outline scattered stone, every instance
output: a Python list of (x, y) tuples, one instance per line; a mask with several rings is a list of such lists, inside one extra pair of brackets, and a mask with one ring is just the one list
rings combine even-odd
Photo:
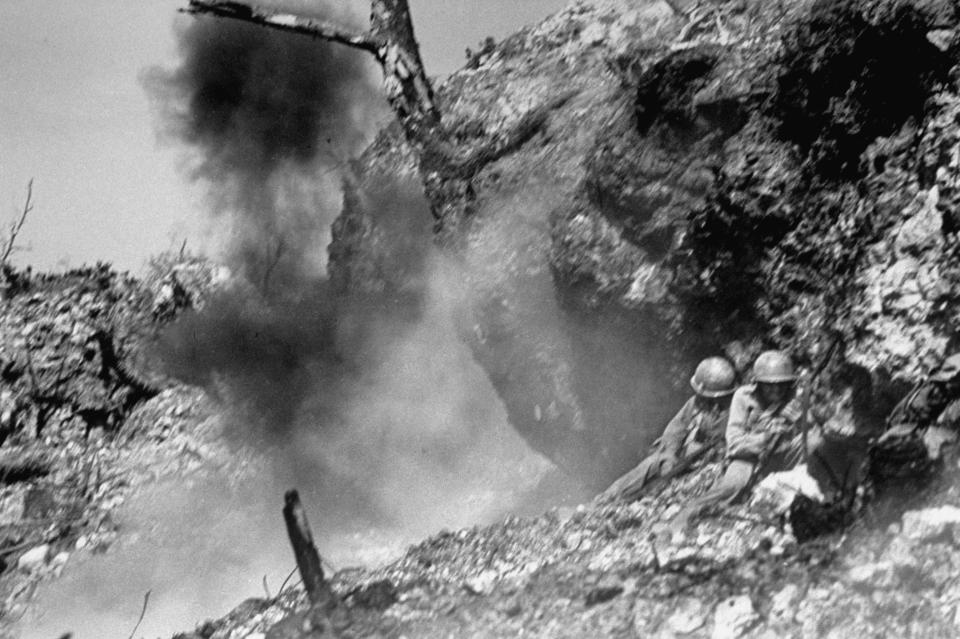
[(935, 29), (927, 32), (926, 37), (928, 41), (940, 50), (944, 52), (948, 51), (956, 35), (955, 31), (951, 29)]
[(914, 511), (909, 511), (903, 515), (902, 535), (910, 540), (928, 542), (952, 538), (955, 529), (960, 523), (960, 508), (953, 506), (948, 505), (940, 507)]
[(397, 590), (393, 583), (388, 580), (379, 580), (364, 586), (349, 596), (355, 605), (378, 610), (385, 610), (397, 602)]
[(800, 588), (794, 584), (789, 584), (773, 595), (771, 602), (770, 616), (775, 621), (792, 621), (796, 613), (797, 603), (800, 597)]
[(609, 601), (623, 593), (624, 589), (622, 582), (615, 579), (604, 579), (587, 593), (584, 604), (588, 607)]
[(522, 612), (522, 606), (519, 597), (514, 596), (500, 603), (497, 608), (507, 617), (515, 617)]
[(757, 621), (758, 616), (748, 595), (741, 595), (726, 599), (717, 606), (714, 617), (714, 625), (711, 635), (711, 639), (736, 639), (742, 636), (751, 625)]
[(676, 608), (672, 615), (667, 619), (666, 624), (667, 629), (678, 634), (687, 634), (692, 632), (703, 626), (706, 621), (707, 610), (703, 603), (698, 599), (690, 597), (680, 598), (676, 605)]
[(849, 570), (847, 575), (852, 585), (862, 590), (877, 589), (884, 589), (893, 587), (896, 582), (896, 572), (894, 564), (889, 561), (882, 561), (856, 566)]
[(497, 572), (493, 570), (485, 570), (477, 576), (467, 579), (464, 584), (468, 591), (478, 595), (485, 595), (492, 592), (498, 577)]
[(46, 564), (50, 554), (50, 546), (46, 544), (35, 547), (25, 552), (19, 559), (17, 565), (19, 569), (29, 571), (35, 570)]

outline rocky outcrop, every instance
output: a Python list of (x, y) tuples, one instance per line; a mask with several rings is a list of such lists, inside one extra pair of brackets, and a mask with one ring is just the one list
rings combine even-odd
[[(610, 478), (630, 463), (681, 401), (688, 369), (697, 357), (725, 350), (741, 364), (763, 345), (787, 348), (808, 363), (831, 335), (841, 334), (846, 358), (900, 381), (913, 379), (957, 340), (950, 310), (956, 301), (953, 202), (956, 37), (957, 13), (951, 3), (898, 0), (846, 0), (841, 2), (703, 3), (678, 16), (665, 4), (608, 1), (576, 5), (487, 49), (437, 90), (445, 124), (466, 147), (488, 143), (532, 111), (553, 103), (538, 132), (512, 152), (487, 164), (445, 195), (437, 241), (463, 266), (462, 333), (506, 404), (512, 423), (535, 447), (587, 478)], [(392, 263), (388, 212), (352, 207), (347, 202), (331, 247), (331, 275), (345, 288), (402, 288), (393, 272), (362, 265)], [(413, 160), (396, 128), (386, 129), (357, 165), (359, 190), (395, 174), (414, 176)], [(555, 102), (562, 89), (573, 97)]]
[(48, 276), (16, 271), (13, 287), (0, 302), (0, 402), (3, 411), (0, 432), (0, 602), (0, 635), (13, 623), (30, 618), (29, 603), (41, 581), (57, 577), (74, 555), (107, 550), (118, 538), (116, 512), (134, 489), (163, 477), (195, 471), (222, 452), (213, 407), (201, 391), (174, 384), (157, 372), (156, 365), (147, 365), (149, 345), (162, 324), (182, 309), (167, 304), (171, 274), (198, 303), (211, 284), (209, 264), (186, 260), (175, 268), (154, 269), (147, 283), (102, 265)]

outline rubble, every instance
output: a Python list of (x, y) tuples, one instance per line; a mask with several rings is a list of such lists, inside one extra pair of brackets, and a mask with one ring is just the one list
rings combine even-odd
[[(39, 581), (58, 577), (74, 553), (103, 552), (117, 540), (119, 532), (112, 516), (134, 490), (161, 477), (195, 472), (220, 451), (221, 445), (206, 443), (217, 432), (212, 405), (199, 391), (174, 384), (145, 364), (149, 344), (163, 323), (152, 311), (153, 289), (142, 281), (102, 265), (57, 274), (19, 274), (17, 290), (9, 290), (0, 304), (0, 364), (2, 384), (3, 420), (0, 440), (0, 578), (0, 632), (12, 621), (30, 614), (29, 603)], [(182, 455), (185, 450), (209, 451), (205, 454)]]
[[(895, 2), (702, 3), (679, 17), (660, 4), (610, 1), (576, 5), (490, 48), (438, 91), (451, 130), (497, 132), (552, 96), (558, 84), (575, 91), (550, 111), (536, 140), (482, 168), (464, 191), (450, 194), (441, 242), (469, 264), (464, 336), (502, 398), (511, 421), (534, 447), (581, 476), (615, 476), (652, 435), (637, 423), (662, 423), (679, 398), (678, 374), (694, 353), (726, 347), (744, 361), (768, 342), (792, 350), (807, 364), (828, 332), (842, 336), (841, 358), (862, 365), (879, 380), (875, 421), (902, 386), (921, 378), (957, 339), (960, 275), (956, 240), (960, 145), (955, 12), (931, 19), (929, 3)], [(752, 502), (710, 513), (670, 540), (657, 534), (661, 524), (716, 480), (722, 465), (710, 462), (635, 503), (592, 504), (431, 536), (383, 566), (339, 571), (329, 581), (339, 603), (331, 614), (311, 606), (300, 588), (245, 602), (223, 619), (205, 622), (181, 638), (360, 636), (700, 637), (955, 636), (960, 616), (956, 528), (960, 518), (957, 470), (948, 459), (943, 473), (903, 487), (906, 499), (882, 492), (835, 506), (803, 470), (767, 479)], [(164, 476), (184, 476), (222, 458), (214, 410), (202, 392), (166, 378), (149, 365), (147, 346), (158, 327), (201, 299), (219, 276), (195, 263), (140, 281), (101, 266), (53, 276), (21, 276), (5, 293), (0, 321), (0, 488), (1, 616), (20, 616), (33, 588), (82, 553), (104, 551), (121, 536), (112, 517), (135, 489)], [(389, 225), (354, 202), (334, 225), (329, 278), (338, 286), (390, 295), (400, 285), (391, 281)], [(376, 183), (386, 173), (410, 171), (410, 149), (388, 129), (357, 163), (360, 183)], [(846, 435), (867, 437), (856, 423)]]

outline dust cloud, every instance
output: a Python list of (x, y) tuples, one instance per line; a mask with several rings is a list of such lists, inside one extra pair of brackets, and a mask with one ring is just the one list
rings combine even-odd
[(121, 514), (122, 541), (107, 554), (79, 560), (40, 595), (41, 622), (25, 637), (52, 637), (71, 630), (76, 638), (129, 635), (148, 589), (152, 598), (137, 636), (164, 636), (221, 615), (248, 597), (264, 596), (263, 578), (274, 593), (294, 565), (280, 514), (283, 491), (297, 486), (307, 508), (322, 555), (335, 567), (377, 564), (397, 555), (407, 545), (441, 529), (491, 522), (508, 513), (529, 513), (582, 495), (577, 483), (560, 475), (552, 463), (528, 447), (510, 425), (502, 401), (456, 331), (454, 317), (463, 303), (464, 265), (441, 253), (431, 242), (431, 219), (419, 184), (390, 180), (361, 194), (367, 212), (396, 248), (379, 268), (389, 270), (390, 284), (365, 292), (335, 288), (327, 275), (322, 250), (340, 206), (344, 156), (356, 153), (376, 112), (366, 69), (342, 49), (219, 21), (197, 21), (181, 32), (182, 64), (175, 71), (150, 70), (144, 81), (158, 102), (166, 134), (191, 149), (190, 176), (209, 186), (212, 217), (231, 231), (223, 256), (234, 278), (198, 311), (184, 314), (161, 338), (157, 355), (170, 376), (201, 386), (220, 401), (226, 437), (238, 456), (259, 460), (241, 470), (167, 482), (134, 497)]
[[(301, 492), (322, 554), (335, 568), (378, 564), (398, 555), (405, 546), (440, 530), (494, 521), (511, 512), (538, 512), (548, 505), (582, 497), (575, 482), (560, 476), (551, 462), (531, 450), (508, 423), (506, 413), (489, 381), (457, 334), (452, 316), (461, 300), (459, 266), (432, 249), (424, 261), (424, 287), (415, 318), (406, 318), (384, 334), (390, 307), (365, 306), (369, 329), (349, 336), (363, 357), (346, 362), (330, 355), (308, 340), (304, 343), (319, 350), (297, 350), (300, 364), (287, 370), (267, 368), (302, 385), (289, 411), (280, 414), (268, 405), (224, 402), (223, 418), (240, 457), (255, 451), (257, 462), (236, 473), (163, 483), (124, 508), (121, 530), (136, 536), (105, 554), (68, 567), (63, 579), (45, 590), (39, 606), (47, 612), (39, 628), (25, 637), (51, 637), (70, 629), (76, 638), (126, 635), (136, 621), (145, 591), (151, 590), (151, 602), (138, 635), (153, 637), (190, 629), (205, 618), (218, 617), (247, 598), (264, 596), (263, 578), (273, 595), (294, 565), (280, 513), (283, 491), (295, 485)], [(252, 363), (236, 351), (232, 360), (217, 360), (220, 374), (211, 376), (211, 391), (226, 397), (249, 391)], [(284, 326), (273, 335), (301, 339), (301, 334)], [(271, 327), (260, 323), (261, 335)]]

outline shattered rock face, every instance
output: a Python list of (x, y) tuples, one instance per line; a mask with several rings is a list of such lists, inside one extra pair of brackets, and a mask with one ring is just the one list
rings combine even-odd
[[(730, 343), (787, 347), (802, 361), (811, 359), (828, 333), (842, 334), (848, 360), (890, 373), (897, 385), (925, 372), (956, 337), (957, 258), (950, 247), (954, 221), (955, 115), (956, 10), (949, 3), (900, 0), (846, 0), (838, 2), (696, 4), (688, 20), (673, 14), (665, 3), (600, 2), (570, 8), (485, 50), (470, 67), (450, 77), (437, 93), (446, 124), (466, 151), (496, 137), (567, 87), (574, 96), (550, 109), (540, 132), (516, 150), (482, 167), (467, 182), (452, 184), (434, 210), (440, 211), (438, 243), (464, 264), (461, 331), (506, 405), (512, 424), (534, 447), (599, 485), (627, 469), (683, 400), (685, 380), (698, 357), (720, 352)], [(380, 213), (345, 207), (331, 246), (331, 275), (345, 287), (385, 290), (400, 286), (380, 264), (392, 262)], [(389, 129), (363, 156), (360, 185), (396, 171), (414, 176), (414, 160), (397, 130)]]

